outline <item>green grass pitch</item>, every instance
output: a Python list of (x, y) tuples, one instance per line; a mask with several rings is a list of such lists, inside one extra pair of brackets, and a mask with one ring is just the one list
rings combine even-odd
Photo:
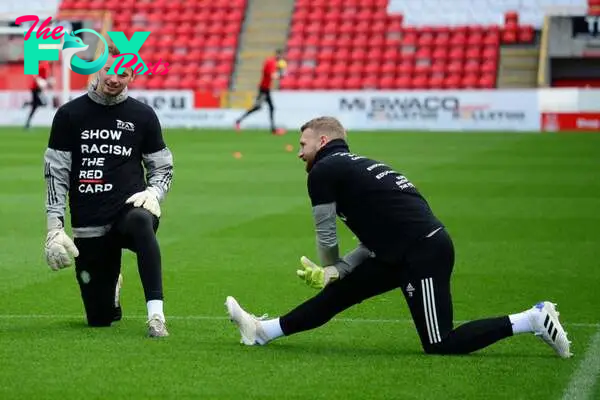
[[(43, 155), (47, 141), (47, 129), (25, 130), (1, 128), (0, 167), (0, 399), (130, 399), (135, 398), (268, 399), (393, 399), (561, 399), (600, 325), (600, 234), (600, 135), (465, 133), (349, 133), (352, 151), (387, 162), (403, 173), (421, 190), (453, 236), (458, 257), (452, 282), (456, 321), (518, 312), (545, 298), (557, 302), (575, 354), (571, 360), (560, 359), (540, 340), (530, 335), (510, 338), (478, 353), (460, 357), (424, 356), (400, 290), (359, 304), (321, 329), (276, 341), (265, 347), (242, 347), (235, 327), (225, 317), (224, 299), (232, 294), (253, 314), (279, 315), (315, 293), (301, 283), (294, 273), (301, 255), (315, 257), (315, 244), (303, 163), (296, 157), (298, 133), (275, 137), (261, 131), (202, 131), (165, 129), (165, 137), (175, 156), (175, 177), (171, 191), (164, 205), (159, 237), (162, 246), (166, 312), (171, 336), (162, 341), (145, 338), (145, 306), (134, 257), (129, 252), (124, 255), (123, 321), (108, 329), (85, 328), (77, 285), (71, 268), (54, 274), (42, 259), (45, 234)], [(356, 244), (351, 234), (339, 223), (342, 250), (348, 250)], [(600, 384), (590, 391), (592, 398), (600, 399)]]

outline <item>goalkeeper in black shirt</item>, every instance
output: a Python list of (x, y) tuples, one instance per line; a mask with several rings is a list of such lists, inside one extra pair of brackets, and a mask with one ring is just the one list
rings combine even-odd
[[(301, 129), (299, 157), (305, 162), (308, 175), (308, 190), (312, 205), (319, 254), (323, 268), (305, 257), (301, 258), (302, 268), (296, 272), (309, 286), (320, 290), (318, 294), (279, 318), (271, 319), (258, 318), (244, 310), (233, 296), (228, 297), (225, 303), (230, 318), (239, 327), (242, 343), (249, 345), (263, 345), (277, 338), (316, 328), (326, 323), (339, 313), (367, 299), (395, 289), (400, 289), (404, 295), (426, 354), (466, 354), (483, 348), (518, 333), (534, 333), (548, 343), (560, 357), (570, 357), (570, 343), (558, 319), (554, 303), (542, 302), (520, 313), (473, 321), (454, 328), (450, 285), (454, 262), (454, 247), (448, 231), (433, 213), (425, 199), (408, 179), (385, 164), (350, 152), (344, 127), (334, 118), (322, 117), (307, 122)], [(336, 227), (336, 216), (340, 218), (360, 241), (359, 246), (344, 256), (339, 255)]]
[[(170, 189), (173, 172), (172, 154), (165, 144), (159, 120), (152, 108), (128, 96), (128, 85), (134, 78), (131, 67), (107, 74), (119, 51), (114, 45), (109, 45), (110, 57), (86, 94), (67, 103), (58, 109), (53, 121), (48, 146), (44, 156), (47, 193), (46, 203), (48, 232), (45, 246), (46, 258), (49, 266), (55, 271), (72, 265), (71, 256), (75, 257), (75, 270), (89, 326), (110, 326), (112, 322), (121, 319), (121, 309), (119, 301), (121, 259), (122, 249), (129, 249), (137, 255), (137, 262), (148, 310), (148, 334), (152, 337), (168, 336), (163, 308), (163, 297), (161, 255), (156, 236), (161, 212), (160, 203)], [(65, 212), (68, 196), (73, 240), (65, 232)]]

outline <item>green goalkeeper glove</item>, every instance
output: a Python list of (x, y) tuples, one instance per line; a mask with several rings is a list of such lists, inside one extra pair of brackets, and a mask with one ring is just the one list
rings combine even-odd
[(339, 279), (339, 273), (334, 266), (329, 266), (324, 268), (317, 265), (305, 256), (301, 256), (302, 269), (297, 270), (297, 275), (309, 286), (316, 289), (322, 289), (330, 283), (338, 279)]

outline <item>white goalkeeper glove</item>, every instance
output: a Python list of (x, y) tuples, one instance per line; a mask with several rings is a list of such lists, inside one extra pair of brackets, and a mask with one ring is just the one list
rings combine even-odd
[(65, 233), (64, 229), (61, 228), (57, 229), (52, 229), (48, 231), (45, 246), (46, 261), (50, 268), (55, 271), (68, 267), (72, 264), (71, 256), (74, 257), (79, 257), (79, 251), (69, 236)]
[(133, 204), (134, 207), (143, 207), (157, 217), (161, 217), (161, 211), (158, 196), (156, 189), (152, 187), (149, 187), (145, 190), (134, 194), (126, 200), (126, 204)]

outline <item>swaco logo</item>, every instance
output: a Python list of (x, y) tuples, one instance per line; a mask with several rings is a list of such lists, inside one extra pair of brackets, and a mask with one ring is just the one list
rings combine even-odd
[[(36, 29), (39, 22), (39, 17), (34, 15), (27, 15), (16, 18), (15, 24), (19, 25), (29, 22), (33, 23), (24, 35), (24, 71), (26, 75), (37, 75), (39, 71), (39, 61), (59, 61), (59, 48), (55, 47), (49, 49), (47, 45), (60, 45), (61, 39), (64, 38), (64, 43), (62, 47), (63, 57), (72, 71), (83, 75), (89, 75), (99, 71), (106, 63), (109, 57), (107, 41), (100, 34), (91, 29), (81, 29), (65, 34), (62, 26), (57, 26), (50, 32), (49, 24), (53, 18), (48, 18)], [(143, 61), (138, 52), (150, 34), (150, 32), (135, 32), (129, 41), (123, 32), (113, 31), (107, 33), (122, 54), (113, 57), (120, 60), (113, 64), (107, 74), (114, 74), (120, 72), (129, 67), (133, 69), (134, 74), (159, 74), (163, 75), (167, 73), (169, 63), (160, 61), (150, 68)], [(96, 35), (103, 44), (104, 51), (95, 61), (85, 61), (75, 55), (90, 48), (76, 34), (86, 32)], [(161, 66), (165, 67), (161, 71), (157, 70)], [(35, 31), (35, 36), (30, 35)]]

